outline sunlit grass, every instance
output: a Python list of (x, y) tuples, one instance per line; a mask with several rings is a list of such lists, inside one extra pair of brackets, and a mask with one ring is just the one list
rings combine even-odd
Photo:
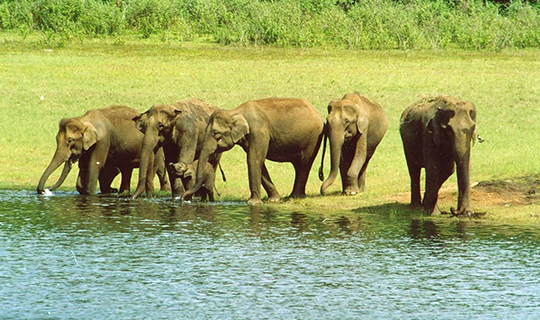
[[(356, 207), (385, 202), (384, 195), (409, 191), (409, 180), (398, 131), (400, 112), (409, 104), (425, 95), (449, 94), (474, 103), (478, 111), (478, 132), (487, 142), (474, 146), (471, 181), (478, 181), (540, 173), (538, 157), (540, 90), (540, 50), (509, 51), (498, 53), (451, 51), (436, 52), (368, 51), (354, 51), (330, 49), (285, 49), (266, 47), (227, 47), (206, 43), (165, 43), (148, 40), (127, 41), (121, 46), (110, 40), (96, 40), (52, 49), (28, 42), (13, 41), (13, 35), (0, 35), (6, 45), (0, 47), (0, 161), (0, 189), (34, 189), (40, 176), (53, 155), (58, 122), (61, 118), (80, 116), (87, 110), (114, 104), (126, 104), (142, 112), (157, 103), (168, 103), (192, 97), (201, 98), (222, 108), (230, 109), (248, 100), (274, 96), (304, 98), (311, 102), (324, 119), (328, 102), (348, 92), (357, 91), (382, 105), (390, 121), (390, 126), (369, 167), (367, 180), (368, 194), (349, 198), (339, 196), (317, 197), (321, 182), (317, 178), (320, 156), (314, 162), (307, 189), (310, 199), (290, 201), (286, 204), (314, 207)], [(216, 179), (221, 200), (246, 200), (249, 194), (245, 153), (238, 147), (223, 155), (223, 166), (228, 182)], [(294, 171), (289, 163), (269, 163), (267, 167), (282, 196), (287, 196), (292, 188)], [(63, 189), (74, 190), (76, 173), (76, 169), (64, 184)], [(336, 181), (327, 192), (337, 194), (340, 190), (340, 182)], [(455, 186), (455, 180), (453, 176), (445, 186)], [(325, 167), (328, 175), (329, 160), (327, 155)]]

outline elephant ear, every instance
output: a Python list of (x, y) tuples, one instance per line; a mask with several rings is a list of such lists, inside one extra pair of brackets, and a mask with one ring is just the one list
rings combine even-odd
[(439, 106), (435, 114), (429, 121), (426, 127), (429, 133), (432, 134), (434, 143), (437, 145), (441, 145), (443, 141), (443, 133), (442, 131), (448, 128), (450, 120), (455, 116), (455, 111), (451, 109), (443, 108), (444, 104), (443, 107)]
[(249, 126), (246, 120), (243, 116), (239, 114), (236, 114), (232, 116), (232, 118), (233, 122), (230, 135), (234, 143), (236, 143), (240, 140), (247, 134), (249, 133)]
[(93, 146), (93, 145), (99, 141), (98, 133), (96, 129), (91, 123), (87, 122), (86, 122), (82, 124), (84, 125), (83, 135), (83, 147), (86, 151), (87, 150)]
[(147, 111), (143, 113), (142, 113), (137, 116), (136, 116), (133, 118), (132, 119), (134, 122), (138, 130), (144, 133), (146, 128), (146, 120), (148, 117), (148, 111)]
[(362, 116), (358, 118), (356, 124), (358, 132), (361, 135), (365, 133), (363, 132), (366, 132), (368, 128), (368, 121), (367, 117), (362, 117)]

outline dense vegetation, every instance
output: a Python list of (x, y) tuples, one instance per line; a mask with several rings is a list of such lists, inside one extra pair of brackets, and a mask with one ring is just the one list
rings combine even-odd
[(511, 1), (493, 2), (477, 0), (403, 0), (399, 1), (383, 0), (115, 0), (0, 0), (0, 30), (17, 32), (24, 36), (38, 32), (43, 40), (60, 45), (74, 39), (81, 40), (98, 37), (114, 37), (120, 44), (127, 35), (137, 34), (144, 38), (156, 36), (164, 40), (177, 40), (182, 41), (202, 38), (224, 44), (255, 45), (267, 44), (298, 47), (334, 46), (352, 49), (416, 49), (420, 48), (441, 49), (450, 47), (498, 50), (509, 48), (540, 47), (540, 5), (536, 2)]

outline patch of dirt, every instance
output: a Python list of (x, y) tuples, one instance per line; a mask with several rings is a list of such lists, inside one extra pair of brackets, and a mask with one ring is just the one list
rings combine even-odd
[[(540, 201), (540, 175), (531, 176), (500, 180), (483, 181), (472, 184), (471, 193), (473, 206), (524, 206)], [(454, 201), (453, 207), (457, 205), (457, 198), (458, 192), (457, 187), (444, 188), (439, 191), (439, 201)], [(390, 200), (406, 203), (410, 201), (410, 193), (406, 192), (389, 196)]]

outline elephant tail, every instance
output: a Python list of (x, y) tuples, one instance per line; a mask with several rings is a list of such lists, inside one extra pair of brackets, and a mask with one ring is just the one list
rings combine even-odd
[(327, 124), (324, 125), (323, 134), (323, 150), (321, 160), (321, 164), (319, 169), (319, 173), (318, 173), (320, 181), (324, 181), (324, 173), (323, 169), (324, 165), (324, 159), (326, 150), (327, 138), (328, 138), (327, 133)]
[[(222, 177), (223, 181), (225, 182), (227, 181), (223, 170), (220, 162), (218, 162), (218, 164)], [(217, 190), (216, 191), (217, 193)], [(219, 196), (219, 193), (218, 194)]]

